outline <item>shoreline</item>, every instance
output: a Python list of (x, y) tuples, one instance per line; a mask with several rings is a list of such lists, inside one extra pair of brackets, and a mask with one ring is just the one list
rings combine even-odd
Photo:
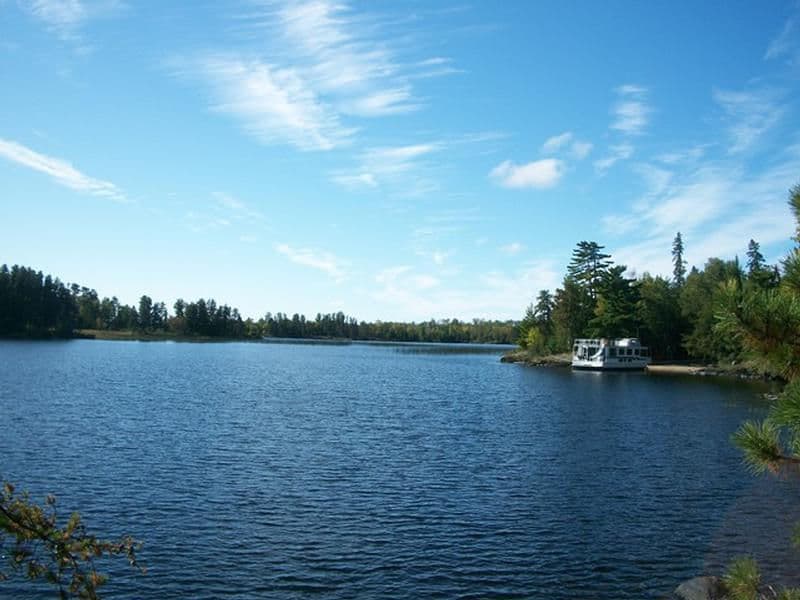
[[(672, 363), (660, 362), (646, 366), (644, 372), (660, 375), (723, 377), (752, 380), (773, 381), (781, 381), (779, 378), (759, 370), (754, 364), (744, 363), (726, 365), (678, 362)], [(567, 353), (541, 356), (534, 356), (520, 348), (502, 355), (501, 362), (508, 363), (516, 363), (534, 367), (546, 367), (571, 368), (571, 355)]]

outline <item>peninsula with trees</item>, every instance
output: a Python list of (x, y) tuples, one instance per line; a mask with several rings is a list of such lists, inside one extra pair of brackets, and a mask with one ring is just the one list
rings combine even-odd
[[(753, 364), (741, 339), (720, 328), (718, 316), (723, 302), (730, 302), (730, 289), (744, 297), (756, 292), (769, 293), (779, 289), (784, 278), (793, 276), (787, 270), (767, 263), (756, 240), (749, 239), (744, 266), (738, 259), (709, 258), (701, 270), (694, 266), (687, 272), (683, 235), (679, 231), (675, 236), (671, 247), (673, 270), (671, 278), (646, 274), (636, 277), (627, 276), (627, 266), (615, 264), (603, 246), (594, 241), (580, 241), (574, 249), (561, 287), (552, 292), (543, 289), (529, 306), (519, 325), (518, 342), (520, 349), (505, 356), (504, 361), (536, 364), (568, 364), (568, 358), (560, 355), (569, 352), (573, 339), (580, 337), (640, 338), (648, 345), (655, 361), (688, 361), (753, 370), (764, 366)], [(794, 188), (792, 197), (800, 197), (800, 188)], [(774, 374), (769, 368), (764, 374)]]

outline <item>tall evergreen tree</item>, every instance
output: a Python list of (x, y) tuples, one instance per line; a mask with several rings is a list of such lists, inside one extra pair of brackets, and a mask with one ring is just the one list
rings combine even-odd
[(616, 338), (637, 336), (638, 324), (636, 318), (636, 305), (638, 298), (638, 292), (633, 279), (625, 278), (624, 273), (627, 268), (621, 264), (610, 268), (605, 272), (600, 283), (597, 301), (594, 311), (594, 315), (589, 323), (591, 336)]
[(747, 259), (748, 276), (752, 277), (755, 274), (765, 269), (765, 261), (763, 256), (760, 251), (760, 244), (751, 238), (748, 245)]
[(552, 295), (549, 290), (541, 290), (537, 296), (536, 304), (534, 309), (534, 313), (537, 324), (542, 325), (549, 324), (552, 320), (552, 313), (554, 305), (554, 300)]
[(681, 233), (677, 232), (672, 245), (673, 278), (674, 286), (681, 287), (685, 284), (686, 268), (686, 262), (683, 257), (684, 250), (684, 246)]
[(584, 286), (580, 285), (568, 275), (564, 280), (562, 288), (555, 291), (554, 307), (552, 312), (556, 347), (560, 350), (566, 350), (571, 347), (574, 338), (584, 336), (590, 319), (593, 315), (595, 301)]
[(602, 252), (604, 247), (593, 241), (580, 241), (572, 252), (572, 258), (568, 266), (568, 276), (577, 284), (584, 287), (592, 299), (596, 298), (598, 288), (604, 274), (612, 263), (610, 255)]
[(152, 315), (153, 301), (148, 295), (142, 295), (139, 302), (138, 316), (139, 318), (138, 324), (140, 329), (144, 331), (150, 329), (152, 325)]

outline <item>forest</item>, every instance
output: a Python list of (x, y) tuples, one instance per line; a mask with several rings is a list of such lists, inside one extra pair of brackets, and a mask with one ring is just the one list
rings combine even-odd
[[(312, 319), (300, 314), (268, 313), (257, 320), (243, 319), (237, 308), (202, 298), (192, 302), (177, 299), (170, 314), (165, 304), (142, 294), (137, 306), (122, 304), (116, 297), (100, 299), (95, 290), (75, 284), (64, 284), (58, 279), (26, 266), (0, 266), (0, 337), (70, 337), (84, 330), (131, 331), (143, 335), (169, 335), (182, 337), (244, 339), (279, 338), (313, 338), (419, 342), (517, 343), (533, 357), (567, 351), (575, 337), (639, 337), (650, 349), (655, 360), (697, 360), (709, 363), (732, 363), (746, 359), (742, 340), (727, 334), (719, 327), (719, 316), (733, 295), (743, 299), (755, 292), (777, 291), (786, 275), (786, 265), (767, 264), (757, 241), (751, 239), (744, 252), (745, 261), (709, 258), (701, 270), (694, 266), (687, 270), (683, 237), (678, 231), (670, 248), (673, 269), (671, 278), (646, 274), (629, 278), (626, 265), (616, 264), (596, 241), (579, 241), (574, 250), (561, 286), (553, 292), (543, 289), (528, 307), (522, 321), (440, 319), (416, 323), (360, 321), (341, 312), (318, 314)], [(800, 187), (790, 190), (790, 202), (798, 202)]]
[(237, 308), (218, 303), (213, 299), (201, 299), (191, 302), (180, 299), (175, 302), (171, 314), (163, 302), (154, 301), (149, 295), (141, 295), (137, 306), (123, 304), (115, 297), (101, 299), (95, 290), (75, 284), (65, 284), (58, 279), (29, 267), (1, 265), (0, 270), (0, 336), (30, 338), (71, 337), (84, 330), (117, 331), (133, 331), (142, 336), (159, 334), (193, 338), (260, 339), (264, 337), (293, 338), (311, 338), (419, 342), (514, 343), (517, 337), (517, 324), (512, 321), (495, 321), (475, 319), (469, 322), (452, 319), (432, 320), (418, 323), (360, 321), (341, 312), (318, 314), (312, 320), (303, 315), (267, 312), (260, 320), (243, 319)]
[(660, 360), (692, 359), (712, 363), (732, 363), (746, 358), (741, 340), (727, 334), (718, 327), (719, 315), (726, 302), (730, 302), (730, 286), (743, 298), (752, 292), (776, 290), (781, 284), (782, 272), (780, 266), (767, 264), (757, 241), (751, 239), (746, 249), (744, 266), (738, 259), (709, 258), (701, 270), (694, 266), (687, 272), (682, 234), (678, 232), (674, 238), (671, 250), (673, 268), (672, 277), (653, 276), (647, 273), (637, 278), (626, 276), (626, 265), (616, 265), (601, 245), (593, 241), (580, 241), (574, 250), (561, 287), (552, 292), (544, 289), (528, 307), (519, 327), (519, 343), (530, 355), (539, 356), (569, 351), (573, 339), (577, 337), (638, 337), (649, 347), (654, 358)]

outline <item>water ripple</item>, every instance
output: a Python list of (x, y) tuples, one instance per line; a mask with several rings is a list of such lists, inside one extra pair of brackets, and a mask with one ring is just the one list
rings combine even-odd
[[(54, 491), (64, 512), (79, 508), (91, 529), (106, 537), (129, 533), (146, 541), (141, 556), (150, 571), (142, 578), (118, 563), (104, 563), (112, 577), (106, 593), (109, 598), (473, 598), (624, 599), (660, 597), (683, 578), (721, 569), (735, 554), (756, 554), (770, 579), (799, 585), (800, 565), (789, 544), (790, 524), (800, 518), (797, 482), (749, 478), (727, 438), (742, 420), (765, 413), (753, 389), (701, 380), (666, 379), (636, 374), (583, 374), (500, 365), (495, 354), (385, 345), (150, 344), (76, 341), (46, 343), (0, 342), (0, 407), (5, 421), (0, 443), (0, 474), (39, 496)], [(1, 597), (50, 598), (47, 588), (12, 582), (0, 585)]]

